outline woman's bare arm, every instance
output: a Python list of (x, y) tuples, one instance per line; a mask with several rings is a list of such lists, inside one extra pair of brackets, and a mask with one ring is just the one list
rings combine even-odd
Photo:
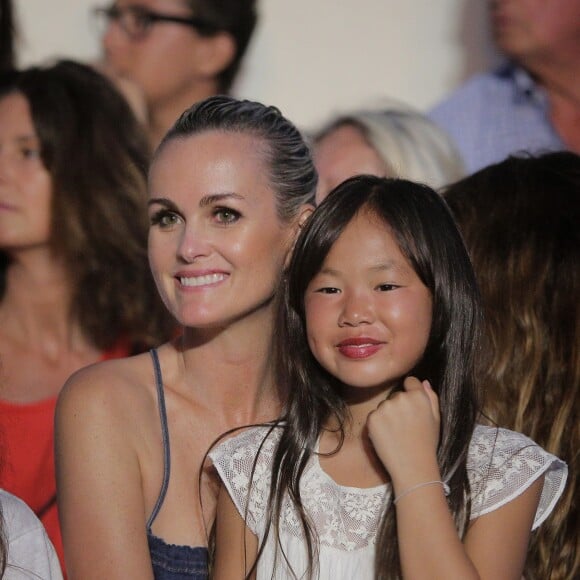
[(59, 510), (64, 543), (67, 573), (70, 580), (128, 579), (153, 580), (153, 575), (145, 528), (145, 515), (140, 466), (127, 419), (132, 410), (124, 408), (116, 392), (115, 375), (102, 365), (97, 365), (74, 374), (62, 390), (57, 406), (55, 434)]

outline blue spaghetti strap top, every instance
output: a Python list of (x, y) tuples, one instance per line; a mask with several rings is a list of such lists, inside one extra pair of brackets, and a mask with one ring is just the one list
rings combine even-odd
[(195, 547), (168, 544), (162, 539), (152, 533), (151, 527), (163, 504), (169, 483), (171, 463), (169, 434), (161, 369), (156, 349), (151, 349), (150, 353), (153, 361), (160, 418), (161, 422), (164, 462), (164, 472), (161, 490), (155, 505), (146, 525), (147, 536), (155, 580), (208, 580), (208, 550), (204, 547)]

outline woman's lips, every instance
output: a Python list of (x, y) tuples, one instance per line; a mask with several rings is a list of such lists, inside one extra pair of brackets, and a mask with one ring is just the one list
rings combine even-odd
[(382, 348), (385, 343), (368, 337), (358, 337), (346, 339), (336, 345), (339, 352), (345, 357), (353, 359), (360, 359), (367, 358), (373, 355)]

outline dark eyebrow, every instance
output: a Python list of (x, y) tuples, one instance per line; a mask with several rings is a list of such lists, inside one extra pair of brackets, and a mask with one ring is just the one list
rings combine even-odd
[(243, 200), (244, 198), (243, 196), (233, 192), (229, 192), (227, 193), (223, 193), (209, 194), (201, 198), (199, 203), (199, 207), (203, 208), (226, 199), (234, 199)]
[[(244, 200), (243, 196), (232, 192), (232, 193), (209, 194), (201, 198), (199, 205), (202, 208), (224, 200), (230, 198)], [(148, 206), (156, 204), (162, 205), (171, 210), (177, 212), (178, 208), (172, 200), (165, 198), (151, 198), (148, 202)]]
[(31, 142), (35, 143), (39, 143), (41, 141), (40, 140), (36, 135), (32, 134), (30, 135), (26, 135), (18, 136), (16, 140), (18, 144), (27, 144)]
[[(374, 272), (395, 271), (403, 272), (407, 271), (407, 267), (393, 260), (388, 260), (388, 261), (379, 263), (371, 267), (370, 270)], [(340, 271), (330, 268), (322, 268), (319, 272), (319, 274), (324, 274), (336, 276), (340, 276)]]
[(149, 200), (147, 204), (149, 208), (153, 205), (158, 204), (164, 206), (169, 209), (173, 211), (178, 211), (178, 209), (174, 202), (166, 198), (153, 198)]

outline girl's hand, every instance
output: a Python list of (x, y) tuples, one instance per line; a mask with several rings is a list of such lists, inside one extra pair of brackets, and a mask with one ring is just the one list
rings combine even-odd
[(438, 397), (432, 389), (428, 381), (420, 382), (416, 377), (407, 377), (404, 382), (404, 392), (395, 393), (390, 399), (382, 401), (369, 415), (367, 421), (368, 434), (376, 452), (392, 480), (395, 495), (412, 486), (422, 482), (440, 479), (436, 455), (439, 437), (440, 417)]

